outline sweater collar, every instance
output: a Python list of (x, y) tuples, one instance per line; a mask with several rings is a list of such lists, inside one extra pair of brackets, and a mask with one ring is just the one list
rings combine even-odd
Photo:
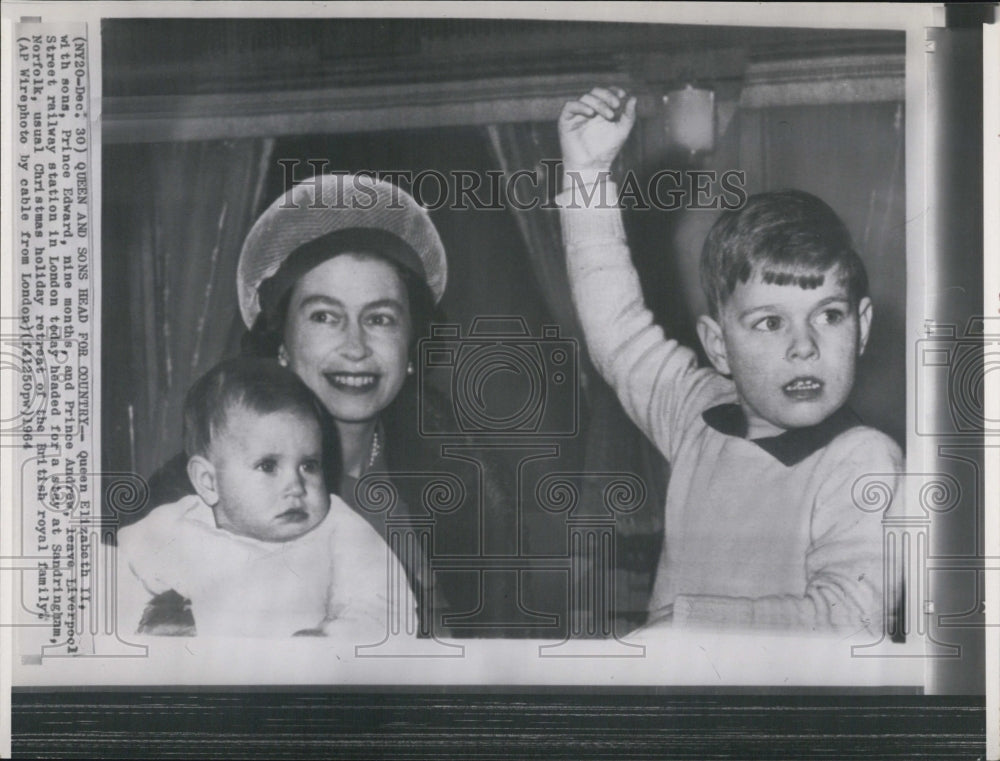
[[(790, 429), (778, 435), (750, 440), (786, 466), (794, 466), (828, 444), (838, 435), (861, 424), (861, 419), (845, 405), (818, 424), (801, 428)], [(711, 427), (723, 434), (743, 438), (747, 436), (748, 424), (742, 408), (735, 402), (715, 406), (703, 412), (702, 418)]]

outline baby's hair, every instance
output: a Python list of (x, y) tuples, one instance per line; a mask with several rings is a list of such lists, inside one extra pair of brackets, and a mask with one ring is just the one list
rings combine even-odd
[(717, 318), (720, 308), (734, 291), (738, 282), (746, 283), (758, 272), (763, 282), (812, 289), (822, 286), (825, 273), (835, 267), (841, 283), (845, 284), (852, 304), (857, 305), (868, 293), (868, 279), (862, 260), (854, 249), (847, 228), (833, 210), (819, 198), (797, 189), (751, 195), (742, 209), (723, 212), (710, 231), (703, 246), (700, 263), (701, 282), (708, 301), (710, 315)]
[(340, 467), (339, 441), (332, 420), (308, 386), (293, 372), (272, 359), (242, 356), (220, 362), (195, 382), (186, 395), (183, 414), (185, 456), (209, 456), (213, 437), (225, 428), (228, 416), (240, 408), (262, 415), (278, 412), (293, 412), (316, 421), (322, 434), (324, 472), (328, 485), (335, 487), (339, 478), (339, 472), (330, 472)]

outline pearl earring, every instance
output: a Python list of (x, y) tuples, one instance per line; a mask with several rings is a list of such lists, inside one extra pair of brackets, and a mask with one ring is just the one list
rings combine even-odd
[(278, 354), (278, 361), (281, 366), (287, 367), (288, 363), (288, 358), (284, 347), (280, 347)]
[(406, 370), (407, 375), (413, 375), (415, 371), (415, 369), (412, 361), (409, 361)]

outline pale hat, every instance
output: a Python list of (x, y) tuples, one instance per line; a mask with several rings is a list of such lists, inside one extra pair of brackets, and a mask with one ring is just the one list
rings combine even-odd
[(320, 175), (296, 185), (272, 203), (252, 227), (243, 245), (237, 269), (237, 283), (240, 312), (247, 327), (252, 327), (261, 310), (260, 285), (276, 274), (293, 253), (299, 264), (294, 279), (331, 256), (349, 251), (357, 253), (379, 253), (420, 276), (426, 283), (436, 303), (441, 300), (447, 281), (447, 263), (443, 245), (427, 211), (400, 187), (369, 175), (332, 174)]

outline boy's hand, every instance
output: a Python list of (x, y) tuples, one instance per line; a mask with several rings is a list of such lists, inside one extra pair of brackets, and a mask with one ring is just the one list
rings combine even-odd
[(628, 97), (624, 89), (596, 87), (578, 99), (565, 104), (558, 120), (560, 142), (565, 170), (607, 170), (625, 142), (634, 124), (636, 107), (636, 97)]

